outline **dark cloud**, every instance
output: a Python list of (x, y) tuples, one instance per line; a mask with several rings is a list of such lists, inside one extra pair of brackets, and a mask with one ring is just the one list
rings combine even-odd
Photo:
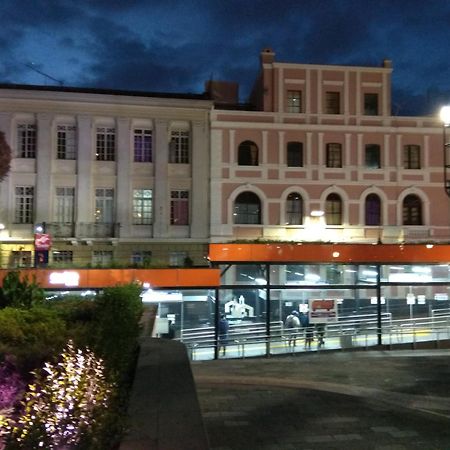
[(446, 0), (379, 0), (375, 1), (353, 0), (151, 0), (22, 0), (18, 9), (16, 0), (1, 0), (0, 11), (3, 21), (0, 34), (0, 81), (40, 83), (43, 78), (24, 69), (24, 62), (33, 61), (45, 72), (72, 85), (136, 90), (178, 92), (202, 92), (204, 81), (210, 78), (234, 80), (240, 82), (243, 99), (249, 93), (259, 67), (259, 52), (269, 46), (276, 52), (276, 61), (325, 64), (380, 65), (385, 57), (393, 61), (393, 87), (395, 111), (412, 113), (426, 111), (439, 99), (445, 98), (450, 90), (450, 77), (447, 44), (450, 40), (450, 3)]

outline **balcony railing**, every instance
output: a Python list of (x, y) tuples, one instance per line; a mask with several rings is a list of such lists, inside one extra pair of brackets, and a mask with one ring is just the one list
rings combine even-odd
[(91, 222), (79, 223), (64, 223), (52, 222), (50, 223), (46, 223), (46, 232), (55, 238), (71, 238), (69, 237), (78, 238), (117, 238), (120, 234), (120, 223), (95, 223)]

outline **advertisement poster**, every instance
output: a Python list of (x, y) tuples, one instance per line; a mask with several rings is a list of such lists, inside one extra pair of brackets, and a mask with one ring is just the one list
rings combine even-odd
[(310, 323), (324, 323), (337, 322), (338, 318), (337, 301), (336, 299), (309, 299), (309, 319)]

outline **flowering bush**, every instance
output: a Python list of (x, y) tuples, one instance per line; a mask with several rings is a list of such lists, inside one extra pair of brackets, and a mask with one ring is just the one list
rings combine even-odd
[(14, 407), (23, 392), (25, 385), (13, 362), (11, 357), (7, 356), (4, 361), (0, 363), (0, 449), (3, 448), (2, 436), (6, 433), (6, 429), (8, 422), (9, 422), (14, 411)]
[(8, 448), (15, 449), (43, 448), (47, 449), (78, 448), (78, 444), (90, 434), (95, 426), (102, 420), (102, 416), (109, 405), (109, 398), (111, 393), (112, 385), (105, 380), (103, 362), (88, 349), (84, 351), (76, 350), (70, 340), (60, 357), (60, 362), (55, 364), (45, 363), (44, 368), (39, 373), (35, 372), (35, 382), (29, 386), (23, 402), (24, 408), (23, 414), (15, 420), (6, 420), (6, 428), (8, 435)]

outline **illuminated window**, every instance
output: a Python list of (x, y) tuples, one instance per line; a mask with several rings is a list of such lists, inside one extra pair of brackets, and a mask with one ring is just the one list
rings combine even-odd
[(57, 125), (57, 159), (66, 160), (76, 160), (76, 149), (77, 145), (76, 136), (76, 126), (66, 125)]
[(286, 205), (286, 225), (301, 225), (303, 222), (303, 204), (302, 197), (297, 193), (290, 193), (287, 198)]
[(133, 224), (140, 225), (152, 224), (152, 189), (133, 189)]
[(342, 201), (339, 195), (335, 194), (330, 194), (327, 198), (325, 204), (325, 209), (326, 225), (342, 225)]
[(287, 112), (292, 113), (298, 113), (302, 112), (301, 103), (301, 91), (297, 91), (289, 90), (287, 92)]
[(375, 194), (370, 194), (366, 197), (365, 204), (365, 224), (369, 226), (377, 226), (381, 225), (381, 202), (379, 196)]
[(189, 162), (190, 134), (188, 130), (171, 130), (171, 137), (169, 145), (169, 159), (170, 163), (183, 164), (188, 164)]
[(19, 158), (36, 158), (36, 126), (33, 124), (19, 124), (17, 128), (18, 133), (17, 138), (17, 153)]
[(330, 143), (326, 145), (326, 167), (333, 168), (342, 168), (342, 145), (339, 143)]
[(171, 192), (170, 215), (170, 221), (171, 225), (189, 225), (189, 191), (185, 190), (175, 190)]
[(34, 211), (34, 187), (30, 186), (15, 186), (15, 223), (29, 224), (33, 223)]
[(287, 167), (303, 167), (303, 144), (300, 142), (287, 142)]
[(258, 147), (254, 142), (250, 141), (244, 141), (239, 145), (238, 150), (238, 165), (257, 166), (258, 164)]
[(419, 197), (412, 194), (405, 197), (403, 201), (403, 225), (423, 225), (422, 214), (422, 203)]
[(134, 129), (134, 162), (152, 162), (152, 130), (146, 129)]
[(419, 169), (421, 168), (420, 157), (420, 146), (418, 145), (405, 145), (404, 148), (404, 160), (403, 167), (406, 169)]
[(244, 192), (239, 194), (235, 201), (234, 206), (234, 224), (261, 224), (261, 204), (260, 200), (257, 195), (251, 192)]
[(115, 128), (99, 127), (101, 128), (97, 128), (96, 141), (96, 161), (115, 161)]

